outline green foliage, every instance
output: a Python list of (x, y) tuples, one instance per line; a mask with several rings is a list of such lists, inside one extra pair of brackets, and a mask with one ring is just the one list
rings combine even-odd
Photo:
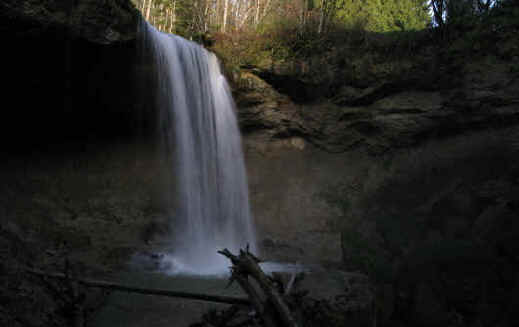
[[(499, 53), (498, 58), (512, 58), (517, 55), (517, 41), (511, 41), (512, 37), (504, 35), (518, 29), (519, 9), (515, 1), (502, 0), (489, 10), (477, 10), (467, 5), (467, 0), (433, 0), (445, 2), (450, 10), (450, 17), (443, 28), (430, 26), (429, 0), (264, 0), (262, 4), (271, 3), (270, 9), (258, 23), (254, 23), (254, 10), (244, 25), (235, 24), (224, 33), (219, 32), (222, 8), (213, 14), (208, 14), (212, 19), (202, 18), (199, 4), (207, 2), (201, 1), (175, 0), (175, 25), (172, 30), (162, 12), (168, 9), (171, 16), (172, 0), (153, 0), (154, 8), (151, 13), (156, 24), (168, 27), (170, 31), (208, 46), (222, 59), (229, 77), (237, 76), (242, 67), (257, 67), (264, 70), (278, 67), (293, 69), (295, 73), (307, 74), (301, 77), (321, 76), (314, 82), (338, 84), (342, 81), (356, 81), (382, 77), (397, 76), (410, 72), (422, 63), (429, 66), (430, 58), (436, 54), (443, 53), (439, 60), (454, 62), (463, 56), (488, 53)], [(323, 3), (326, 7), (326, 26), (320, 31), (320, 25)], [(139, 9), (150, 2), (142, 0), (135, 0)]]
[(228, 34), (218, 33), (214, 33), (214, 44), (210, 47), (211, 51), (215, 52), (221, 60), (225, 71), (230, 79), (234, 80), (233, 76), (237, 75), (242, 67), (267, 65), (271, 57), (270, 50), (266, 44), (266, 39), (255, 33), (247, 32), (242, 32), (240, 33), (226, 33)]
[(505, 5), (506, 1), (484, 14), (480, 13), (461, 16), (459, 19), (455, 19), (445, 26), (444, 35), (448, 37), (443, 42), (451, 54), (463, 56), (472, 56), (477, 53), (494, 56), (509, 60), (515, 56), (519, 55), (519, 41), (516, 36), (516, 32), (519, 27), (519, 7)]
[(431, 18), (428, 12), (428, 8), (427, 1), (421, 0), (371, 0), (367, 1), (359, 0), (340, 0), (338, 7), (337, 17), (339, 22), (344, 24), (349, 28), (361, 28), (368, 31), (381, 32), (419, 30), (426, 28), (430, 22)]

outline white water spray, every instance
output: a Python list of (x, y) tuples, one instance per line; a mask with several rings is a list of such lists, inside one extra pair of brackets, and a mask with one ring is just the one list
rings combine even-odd
[(152, 57), (158, 90), (156, 96), (160, 110), (160, 128), (167, 145), (174, 155), (174, 171), (177, 181), (177, 204), (173, 219), (173, 251), (164, 258), (171, 263), (172, 272), (202, 275), (228, 273), (229, 261), (216, 252), (226, 247), (234, 252), (250, 243), (251, 250), (256, 251), (256, 245), (249, 205), (248, 189), (240, 136), (235, 114), (235, 106), (226, 80), (222, 74), (216, 56), (197, 44), (177, 36), (159, 32), (149, 24), (144, 23), (143, 31), (147, 46), (151, 48)]

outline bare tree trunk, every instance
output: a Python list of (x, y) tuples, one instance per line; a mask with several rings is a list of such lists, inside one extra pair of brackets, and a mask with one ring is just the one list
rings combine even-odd
[(308, 9), (307, 8), (308, 3), (307, 0), (302, 0), (301, 5), (301, 12), (299, 29), (299, 33), (302, 35), (304, 32), (305, 27), (306, 23), (306, 18)]
[(432, 6), (434, 17), (436, 22), (440, 28), (443, 28), (444, 24), (445, 6), (444, 0), (433, 0), (432, 2)]
[(263, 9), (263, 12), (260, 18), (260, 23), (265, 18), (268, 13), (270, 9), (271, 3), (272, 3), (271, 0), (267, 0), (267, 1)]
[[(254, 11), (256, 7), (255, 8), (255, 4), (253, 4), (248, 7), (249, 8), (244, 9), (244, 12), (238, 25), (239, 28), (241, 29), (248, 19), (250, 15), (250, 13)], [(253, 21), (252, 24), (255, 25), (255, 22), (253, 17)]]
[(219, 21), (219, 13), (221, 5), (221, 0), (216, 0), (215, 9), (214, 8), (213, 19), (213, 24), (218, 25)]
[(166, 29), (168, 33), (171, 33), (172, 27), (171, 29), (172, 25), (173, 15), (173, 11), (171, 8), (168, 12), (168, 24), (166, 25)]
[(319, 22), (318, 29), (317, 33), (320, 34), (322, 33), (324, 25), (325, 16), (325, 12), (326, 0), (321, 0), (321, 8)]
[(168, 32), (168, 28), (169, 24), (170, 14), (169, 16), (170, 9), (166, 9), (165, 16), (165, 21), (163, 25), (163, 30), (164, 32)]
[(175, 32), (176, 32), (176, 0), (174, 0), (173, 3), (171, 22), (170, 29), (170, 33)]
[(174, 16), (174, 5), (172, 9), (170, 9), (169, 14), (169, 24), (167, 28), (168, 29), (168, 33), (172, 33), (172, 29)]
[(243, 305), (247, 305), (251, 304), (250, 300), (244, 298), (227, 296), (203, 294), (201, 293), (192, 293), (180, 291), (174, 291), (163, 289), (149, 289), (118, 284), (102, 280), (82, 279), (75, 276), (67, 276), (66, 274), (58, 273), (50, 273), (38, 270), (30, 269), (25, 269), (28, 273), (46, 278), (55, 278), (61, 280), (69, 281), (88, 287), (100, 288), (124, 292), (170, 297), (191, 299), (212, 302), (232, 304)]
[(256, 0), (256, 13), (254, 23), (254, 25), (258, 26), (257, 25), (259, 24), (260, 8), (260, 0)]
[(148, 21), (150, 17), (151, 8), (152, 4), (152, 0), (149, 0), (146, 14), (146, 20)]
[(210, 5), (208, 1), (207, 0), (204, 4), (205, 8), (204, 9), (203, 21), (204, 20), (203, 24), (204, 26), (204, 33), (207, 33), (209, 29), (209, 24), (208, 26), (209, 20), (209, 10)]
[(227, 18), (229, 2), (229, 0), (224, 0), (224, 11), (223, 15), (222, 30), (220, 30), (224, 33), (226, 32)]
[(240, 12), (241, 8), (242, 2), (238, 0), (237, 2), (236, 0), (233, 6), (233, 13), (231, 26), (232, 25), (236, 30), (237, 24), (239, 21)]

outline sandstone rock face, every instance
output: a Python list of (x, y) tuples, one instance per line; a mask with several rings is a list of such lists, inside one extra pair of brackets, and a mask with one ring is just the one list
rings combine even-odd
[[(381, 91), (388, 83), (362, 89), (345, 85), (333, 99), (322, 98), (306, 103), (295, 103), (289, 95), (283, 94), (259, 76), (262, 71), (249, 71), (242, 74), (236, 94), (239, 120), (244, 134), (252, 198), (260, 230), (264, 230), (263, 221), (271, 225), (269, 230), (273, 231), (278, 222), (292, 220), (286, 227), (278, 230), (285, 232), (295, 226), (308, 226), (308, 230), (337, 231), (332, 222), (336, 213), (318, 196), (339, 181), (357, 184), (354, 180), (366, 178), (366, 171), (373, 175), (388, 173), (379, 170), (389, 169), (389, 161), (399, 161), (406, 149), (411, 149), (417, 153), (427, 144), (433, 142), (436, 151), (449, 153), (449, 139), (458, 135), (470, 133), (464, 140), (471, 145), (471, 150), (462, 150), (467, 156), (469, 151), (482, 151), (474, 148), (475, 143), (485, 137), (480, 135), (495, 135), (491, 132), (519, 123), (519, 94), (513, 90), (519, 89), (519, 81), (514, 74), (509, 73), (505, 64), (489, 66), (482, 63), (466, 67), (462, 83), (455, 88), (446, 90), (415, 90), (411, 87), (394, 87)], [(331, 238), (328, 242), (317, 242), (315, 247), (325, 244), (334, 252), (338, 245)], [(323, 255), (326, 259), (338, 258), (336, 252), (330, 256)], [(381, 161), (388, 167), (378, 167)], [(345, 101), (344, 96), (350, 97), (350, 101)], [(445, 150), (438, 142), (445, 143)], [(482, 69), (489, 74), (481, 74)]]
[[(458, 86), (446, 89), (436, 88), (426, 90), (423, 86), (413, 84), (410, 80), (396, 82), (382, 81), (375, 85), (362, 88), (344, 85), (331, 97), (316, 98), (305, 103), (297, 103), (288, 95), (280, 92), (261, 78), (262, 72), (246, 72), (242, 74), (237, 95), (240, 121), (245, 135), (259, 131), (273, 139), (297, 136), (327, 152), (340, 153), (360, 148), (375, 154), (380, 154), (396, 148), (403, 148), (417, 145), (429, 139), (439, 138), (478, 129), (495, 128), (516, 124), (519, 120), (519, 96), (515, 90), (519, 89), (519, 82), (515, 73), (510, 72), (507, 63), (491, 64), (480, 62), (466, 66)], [(296, 76), (291, 79), (285, 79), (285, 83), (294, 83), (298, 81)]]

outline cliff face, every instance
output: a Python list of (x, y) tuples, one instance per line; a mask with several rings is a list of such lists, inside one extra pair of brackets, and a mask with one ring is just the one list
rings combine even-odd
[[(263, 201), (257, 206), (259, 221), (269, 221), (268, 215), (283, 216), (296, 222), (300, 218), (306, 221), (325, 221), (333, 214), (319, 195), (332, 186), (350, 178), (366, 179), (366, 170), (376, 170), (372, 174), (390, 175), (389, 170), (396, 169), (391, 163), (402, 159), (407, 153), (429, 152), (430, 146), (450, 157), (451, 140), (463, 139), (469, 146), (455, 150), (468, 156), (473, 152), (486, 151), (477, 147), (493, 146), (511, 154), (505, 147), (513, 147), (513, 136), (505, 137), (509, 130), (513, 131), (519, 122), (519, 80), (517, 72), (512, 67), (514, 63), (510, 54), (499, 57), (492, 54), (476, 56), (473, 61), (458, 66), (437, 64), (437, 69), (419, 70), (425, 64), (398, 62), (400, 73), (385, 73), (383, 63), (370, 72), (354, 74), (346, 68), (341, 69), (333, 58), (315, 64), (319, 70), (336, 72), (330, 78), (334, 84), (327, 86), (322, 74), (302, 73), (300, 64), (273, 64), (271, 70), (255, 69), (242, 72), (236, 87), (236, 98), (240, 123), (244, 134), (251, 172), (252, 193), (258, 192), (264, 195), (282, 193), (272, 197), (271, 201)], [(307, 208), (298, 199), (286, 200), (285, 212), (276, 214), (273, 208), (280, 203), (273, 199), (282, 199), (290, 196), (305, 195)], [(282, 183), (293, 176), (307, 181), (303, 187)], [(428, 153), (423, 156), (428, 157), (432, 168), (437, 160)], [(429, 172), (409, 171), (408, 174), (428, 174)], [(484, 135), (495, 135), (484, 143)], [(270, 185), (268, 180), (280, 185)], [(313, 219), (303, 219), (311, 214)], [(344, 78), (352, 74), (355, 78)]]
[(22, 148), (28, 145), (59, 144), (76, 139), (86, 139), (135, 135), (146, 120), (141, 118), (146, 109), (136, 95), (136, 64), (138, 59), (136, 36), (138, 25), (138, 13), (129, 1), (3, 1), (0, 5), (0, 28), (3, 38), (4, 48), (1, 55), (4, 64), (3, 75), (6, 82), (4, 89), (5, 102), (2, 119), (0, 123), (3, 148)]
[[(137, 95), (136, 77), (137, 49), (136, 37), (138, 14), (129, 1), (32, 1), (0, 1), (0, 33), (2, 37), (2, 112), (0, 120), (0, 244), (0, 275), (1, 283), (0, 326), (73, 326), (66, 297), (61, 285), (54, 285), (59, 292), (53, 293), (53, 286), (25, 273), (24, 267), (46, 267), (50, 270), (63, 271), (65, 257), (84, 274), (108, 270), (124, 261), (156, 231), (164, 230), (168, 226), (154, 227), (163, 206), (151, 199), (162, 199), (160, 182), (169, 172), (160, 165), (153, 147), (146, 143), (144, 121), (154, 121), (154, 114)], [(94, 303), (87, 299), (86, 308)], [(93, 301), (100, 299), (93, 293)]]
[(514, 219), (519, 213), (517, 196), (519, 169), (516, 164), (519, 153), (519, 77), (514, 59), (519, 53), (517, 46), (512, 45), (503, 50), (497, 49), (475, 55), (469, 59), (455, 55), (448, 61), (436, 63), (430, 58), (409, 63), (401, 62), (400, 73), (383, 73), (381, 69), (351, 77), (351, 67), (342, 68), (332, 57), (317, 63), (315, 69), (329, 74), (308, 74), (302, 68), (309, 63), (284, 63), (242, 72), (235, 89), (240, 121), (243, 128), (253, 207), (267, 256), (290, 256), (299, 260), (343, 262), (346, 268), (368, 272), (379, 285), (380, 311), (382, 321), (415, 325), (439, 326), (462, 321), (461, 325), (478, 323), (484, 326), (513, 324), (516, 320), (510, 306), (517, 294), (519, 280), (514, 272), (519, 268), (514, 252), (518, 245), (519, 228)]
[(138, 12), (129, 1), (123, 0), (98, 1), (92, 0), (71, 1), (57, 0), (46, 0), (42, 1), (34, 0), (5, 0), (0, 5), (2, 19), (1, 29), (6, 32), (16, 33), (20, 36), (24, 34), (38, 34), (50, 29), (65, 29), (71, 38), (82, 38), (94, 43), (107, 44), (135, 39), (138, 16)]
[[(369, 82), (361, 87), (354, 81), (344, 81), (344, 76), (337, 72), (335, 90), (318, 93), (319, 81), (307, 81), (307, 77), (299, 77), (300, 71), (272, 71), (254, 70), (242, 73), (237, 92), (237, 102), (240, 109), (240, 119), (245, 134), (263, 133), (274, 140), (292, 136), (299, 136), (324, 151), (332, 153), (341, 153), (349, 150), (362, 148), (374, 154), (381, 154), (391, 150), (418, 145), (428, 140), (451, 136), (475, 130), (500, 128), (518, 123), (519, 117), (518, 107), (519, 99), (516, 91), (519, 87), (518, 77), (510, 58), (484, 57), (451, 69), (443, 68), (445, 76), (435, 76), (437, 72), (424, 72), (402, 71), (403, 76), (364, 76)], [(292, 85), (295, 89), (289, 89), (277, 83)], [(310, 98), (308, 89), (313, 89), (316, 94)]]

